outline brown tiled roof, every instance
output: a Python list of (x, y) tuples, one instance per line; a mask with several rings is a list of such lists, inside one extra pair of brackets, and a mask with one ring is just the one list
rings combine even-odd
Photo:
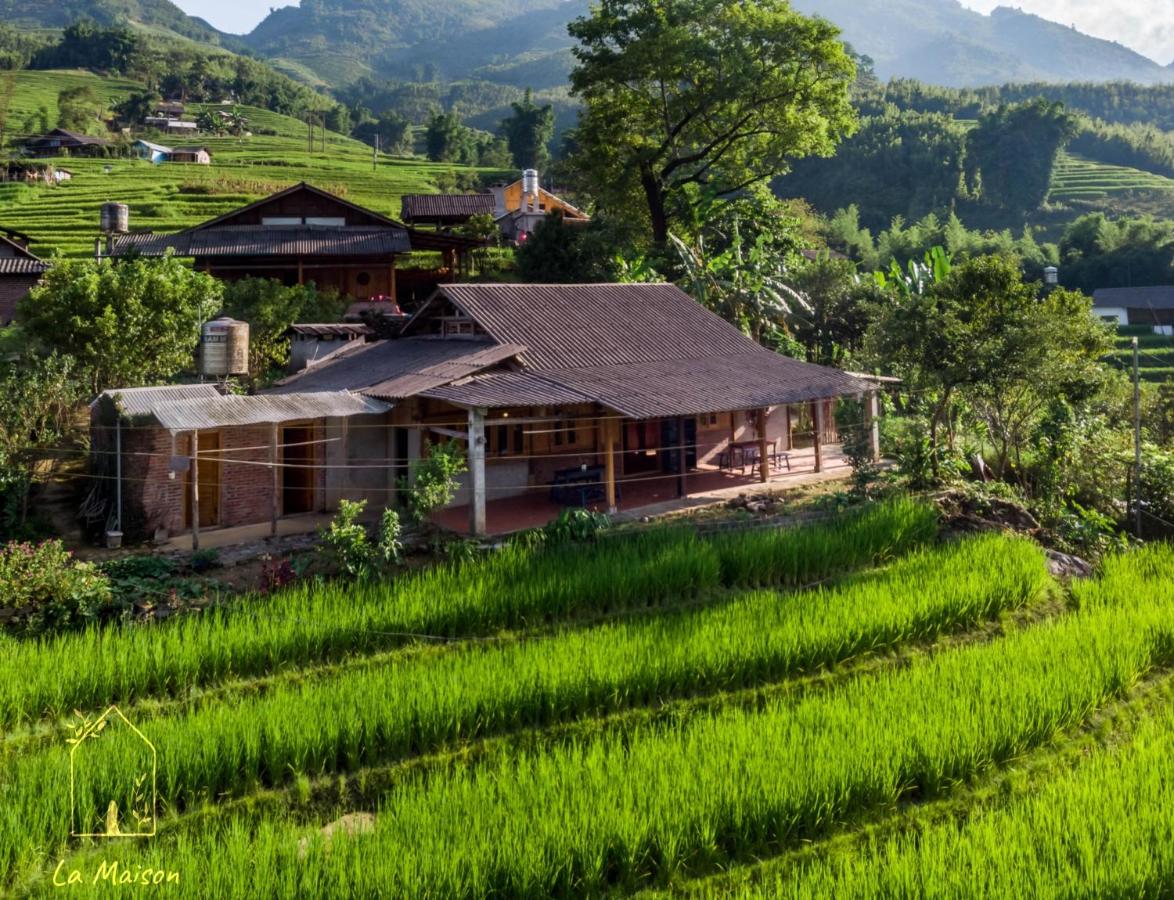
[(383, 256), (408, 252), (411, 248), (406, 230), (396, 228), (374, 227), (336, 227), (303, 225), (281, 226), (261, 226), (245, 225), (193, 230), (172, 235), (130, 234), (116, 237), (113, 255), (123, 255), (133, 250), (144, 256), (164, 256), (170, 248), (177, 256), (190, 257), (285, 256)]
[[(647, 418), (758, 408), (862, 393), (867, 386), (837, 369), (811, 365), (770, 352), (672, 285), (445, 285), (404, 330), (409, 333), (427, 318), (430, 305), (445, 297), (471, 317), (495, 340), (526, 346), (519, 359), (528, 375), (535, 375), (571, 396), (595, 401), (632, 418)], [(446, 400), (474, 405), (491, 386), (494, 405), (525, 405), (535, 383), (518, 379), (492, 382), (485, 376), (475, 387), (454, 385), (444, 390)], [(517, 386), (518, 398), (512, 403), (508, 389)]]
[[(607, 365), (619, 365), (658, 360), (677, 360), (767, 351), (727, 322), (706, 310), (676, 286), (665, 284), (515, 285), (442, 285), (437, 292), (461, 308), (498, 342), (526, 345), (523, 364), (536, 370)], [(414, 324), (428, 313), (427, 305), (404, 330), (410, 334)]]
[(463, 380), (424, 391), (423, 396), (466, 406), (497, 408), (520, 406), (546, 406), (575, 405), (593, 402), (593, 398), (542, 376), (528, 372), (486, 372)]
[[(863, 393), (868, 386), (843, 372), (790, 359), (763, 348), (672, 285), (445, 285), (404, 330), (410, 334), (445, 297), (471, 316), (491, 337), (475, 341), (411, 336), (368, 345), (285, 381), (278, 392), (353, 390), (387, 401), (420, 395), (468, 406), (497, 407), (597, 403), (631, 418), (651, 418), (759, 408)], [(494, 369), (514, 357), (524, 366), (521, 371)]]
[(728, 356), (710, 356), (698, 358), (542, 371), (543, 376), (632, 418), (649, 418), (754, 409), (864, 393), (865, 384), (836, 369), (812, 365), (765, 350)]
[(409, 222), (415, 219), (454, 219), (467, 218), (475, 215), (492, 214), (495, 204), (493, 195), (488, 193), (477, 194), (419, 194), (405, 195), (401, 201), (401, 218)]
[(518, 355), (524, 348), (485, 341), (421, 339), (388, 340), (367, 344), (333, 361), (328, 361), (282, 381), (273, 389), (274, 393), (297, 393), (342, 390), (353, 390), (382, 399), (401, 399), (468, 376)]

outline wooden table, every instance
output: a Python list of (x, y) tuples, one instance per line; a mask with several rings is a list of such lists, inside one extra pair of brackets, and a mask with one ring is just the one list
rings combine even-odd
[[(735, 441), (729, 443), (727, 451), (729, 455), (729, 468), (731, 472), (736, 465), (744, 475), (747, 462), (747, 451), (752, 451), (750, 463), (752, 467), (756, 461), (761, 442), (757, 439), (753, 440)], [(769, 465), (769, 462), (778, 456), (778, 439), (772, 439), (767, 441), (768, 451), (767, 461), (763, 464)]]

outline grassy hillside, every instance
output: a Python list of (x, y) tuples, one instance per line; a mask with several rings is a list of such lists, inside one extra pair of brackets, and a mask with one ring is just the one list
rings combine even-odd
[[(1067, 153), (1062, 155), (1057, 164), (1050, 196), (1052, 200), (1095, 200), (1109, 195), (1135, 191), (1156, 192), (1174, 191), (1174, 180), (1132, 168), (1108, 164)], [(1169, 198), (1174, 205), (1174, 192)]]
[[(198, 143), (207, 146), (213, 157), (213, 166), (167, 164), (156, 166), (134, 159), (67, 159), (60, 163), (75, 174), (72, 180), (60, 186), (0, 184), (0, 224), (31, 234), (36, 252), (46, 255), (84, 256), (92, 252), (101, 204), (111, 200), (129, 203), (132, 229), (166, 231), (188, 226), (304, 180), (380, 212), (397, 217), (402, 194), (435, 190), (433, 179), (452, 167), (413, 159), (381, 159), (373, 170), (371, 149), (360, 142), (328, 131), (323, 153), (320, 133), (316, 133), (314, 153), (307, 153), (307, 126), (298, 120), (260, 109), (241, 107), (254, 133), (248, 138), (201, 136)], [(92, 83), (109, 99), (137, 85), (79, 73), (22, 72), (12, 107), (17, 111), (31, 111), (43, 104), (54, 108), (58, 89), (80, 83)], [(160, 137), (162, 143), (176, 144), (177, 138)]]

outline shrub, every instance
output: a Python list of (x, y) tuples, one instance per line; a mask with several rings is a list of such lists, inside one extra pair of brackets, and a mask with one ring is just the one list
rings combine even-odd
[(350, 501), (345, 499), (340, 501), (339, 510), (329, 527), (320, 532), (323, 542), (322, 551), (344, 576), (355, 579), (364, 578), (369, 574), (372, 565), (374, 553), (366, 527), (356, 521), (368, 505), (366, 501)]
[(601, 531), (609, 527), (611, 523), (608, 515), (581, 508), (563, 509), (555, 520), (547, 524), (541, 532), (552, 543), (572, 541), (582, 542), (594, 540)]
[(412, 483), (401, 477), (399, 487), (404, 491), (408, 513), (412, 521), (417, 524), (425, 524), (434, 510), (450, 502), (455, 495), (458, 486), (457, 477), (466, 470), (465, 456), (461, 448), (457, 443), (435, 444), (425, 443), (425, 457), (417, 463)]
[(1165, 534), (1174, 534), (1174, 453), (1165, 454), (1157, 452), (1151, 447), (1145, 451), (1139, 481), (1139, 492), (1143, 510), (1146, 516), (1146, 532), (1151, 535), (1157, 532)]
[(17, 622), (30, 632), (76, 627), (94, 619), (113, 605), (113, 594), (109, 579), (93, 564), (76, 561), (58, 539), (37, 544), (25, 543), (10, 543), (0, 548), (0, 606), (15, 611)]

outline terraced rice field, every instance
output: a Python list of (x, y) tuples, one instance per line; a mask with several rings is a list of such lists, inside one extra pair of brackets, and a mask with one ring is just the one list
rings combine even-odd
[(1141, 170), (1104, 163), (1088, 159), (1075, 154), (1061, 153), (1054, 171), (1050, 197), (1053, 201), (1102, 199), (1115, 194), (1134, 191), (1157, 192), (1174, 191), (1174, 180)]
[[(678, 528), (554, 549), (514, 546), (489, 559), (362, 587), (309, 586), (207, 615), (150, 627), (128, 626), (31, 642), (0, 641), (0, 892), (47, 897), (77, 871), (76, 896), (106, 896), (121, 873), (191, 897), (586, 896), (654, 891), (793, 896), (879, 896), (969, 893), (987, 866), (991, 885), (1031, 884), (1035, 896), (1164, 894), (1174, 885), (1174, 861), (1162, 822), (1170, 797), (1164, 772), (1173, 758), (1174, 550), (1157, 546), (1109, 561), (1097, 580), (1063, 587), (1049, 577), (1043, 551), (1025, 539), (996, 534), (941, 542), (933, 512), (912, 501), (890, 501), (818, 526), (706, 538)], [(113, 701), (155, 749), (154, 836), (132, 839), (69, 837), (142, 809), (143, 739), (115, 717), (71, 766), (72, 709), (93, 723)], [(1070, 832), (1094, 853), (1069, 853)]]
[[(435, 191), (435, 178), (452, 167), (415, 159), (392, 159), (382, 155), (373, 168), (371, 148), (348, 137), (328, 132), (324, 151), (317, 131), (313, 153), (308, 151), (306, 123), (251, 106), (240, 108), (254, 134), (247, 138), (201, 136), (195, 140), (178, 137), (155, 138), (166, 145), (199, 143), (212, 154), (212, 166), (167, 163), (158, 165), (131, 159), (63, 159), (58, 162), (73, 173), (73, 179), (59, 186), (0, 184), (0, 225), (28, 233), (34, 240), (33, 249), (41, 255), (84, 256), (93, 254), (101, 204), (112, 200), (129, 204), (132, 230), (171, 231), (190, 226), (302, 181), (339, 193), (357, 203), (398, 219), (402, 194)], [(109, 102), (139, 86), (78, 72), (20, 72), (9, 118), (15, 122), (44, 104), (55, 121), (57, 90), (87, 83)], [(188, 112), (194, 117), (202, 107), (192, 104)]]
[(1123, 371), (1132, 372), (1133, 361), (1132, 338), (1136, 336), (1139, 342), (1139, 376), (1142, 381), (1158, 383), (1174, 380), (1174, 337), (1154, 333), (1150, 328), (1138, 326), (1126, 326), (1118, 329), (1118, 334), (1115, 340), (1115, 348), (1108, 357), (1108, 361), (1115, 367)]

